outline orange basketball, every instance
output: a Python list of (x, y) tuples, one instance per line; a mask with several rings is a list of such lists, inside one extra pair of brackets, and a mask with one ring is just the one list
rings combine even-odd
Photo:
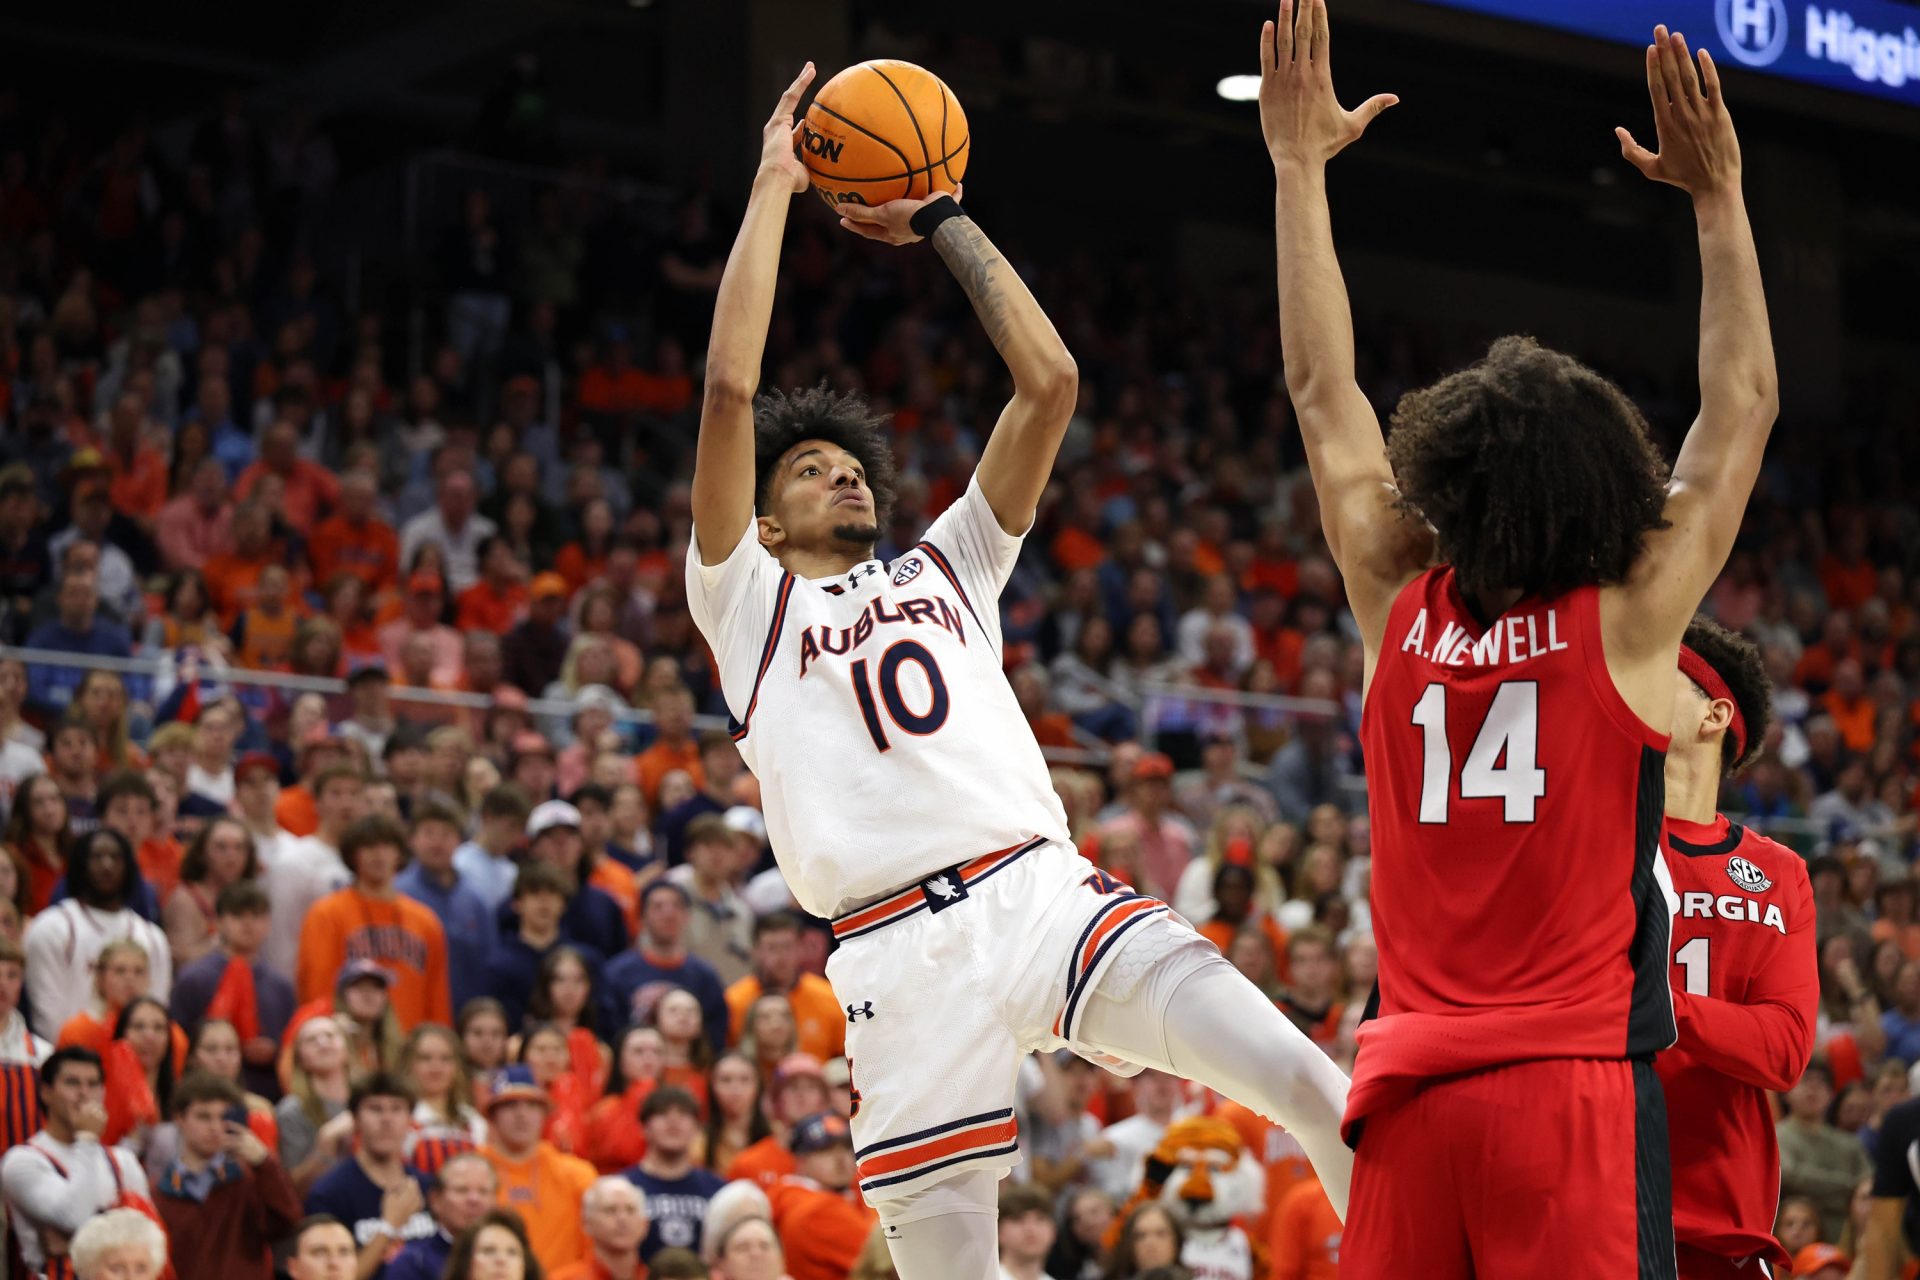
[(881, 58), (844, 69), (820, 89), (802, 121), (802, 155), (817, 193), (831, 206), (852, 203), (878, 205), (901, 198), (920, 199), (937, 192), (955, 190), (964, 175), (969, 151), (968, 123), (957, 99), (938, 77), (921, 67), (902, 61)]

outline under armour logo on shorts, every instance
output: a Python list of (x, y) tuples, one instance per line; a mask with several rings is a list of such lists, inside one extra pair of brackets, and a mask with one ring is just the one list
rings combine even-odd
[(967, 888), (957, 869), (949, 869), (925, 880), (920, 887), (932, 913), (937, 913), (967, 898)]
[(872, 1001), (867, 1001), (858, 1005), (850, 1004), (846, 1006), (849, 1023), (855, 1023), (861, 1016), (870, 1020), (874, 1017)]

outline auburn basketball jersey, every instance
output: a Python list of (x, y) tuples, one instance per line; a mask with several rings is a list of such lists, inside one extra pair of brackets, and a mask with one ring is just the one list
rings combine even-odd
[(1670, 818), (1666, 824), (1667, 862), (1680, 905), (1673, 920), (1671, 980), (1680, 1040), (1655, 1060), (1667, 1099), (1675, 1231), (1678, 1243), (1733, 1260), (1762, 1256), (1785, 1266), (1789, 1260), (1771, 1236), (1780, 1192), (1780, 1161), (1768, 1091), (1784, 1091), (1798, 1081), (1811, 1056), (1819, 993), (1814, 907), (1805, 862), (1797, 853), (1721, 817), (1707, 826)]
[(1393, 602), (1361, 722), (1372, 831), (1372, 919), (1379, 952), (1379, 1017), (1362, 1025), (1349, 1122), (1403, 1091), (1437, 1076), (1545, 1057), (1612, 1059), (1650, 1055), (1674, 1041), (1674, 1025), (1666, 978), (1669, 907), (1659, 855), (1666, 736), (1643, 724), (1615, 689), (1603, 655), (1596, 588), (1582, 588), (1552, 600), (1525, 600), (1485, 624), (1462, 599), (1452, 570), (1442, 565), (1409, 582)]
[(889, 564), (868, 560), (835, 579), (804, 580), (787, 573), (761, 546), (751, 522), (723, 562), (704, 566), (694, 545), (688, 548), (687, 588), (690, 611), (714, 653), (742, 757), (760, 781), (771, 846), (797, 902), (812, 914), (826, 918), (969, 858), (1016, 846), (1038, 836), (1067, 840), (1067, 823), (1037, 743), (1003, 673), (998, 599), (1023, 541), (1003, 532), (976, 480), (913, 547)]

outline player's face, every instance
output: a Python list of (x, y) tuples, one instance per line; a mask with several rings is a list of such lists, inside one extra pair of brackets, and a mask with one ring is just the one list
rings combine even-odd
[(1710, 705), (1702, 696), (1699, 689), (1687, 675), (1676, 670), (1671, 727), (1672, 738), (1676, 746), (1692, 742), (1696, 739), (1705, 713)]
[(810, 439), (797, 443), (779, 463), (773, 489), (773, 512), (763, 525), (763, 535), (769, 527), (780, 531), (776, 546), (813, 550), (833, 546), (869, 549), (879, 536), (873, 498), (867, 486), (864, 466), (851, 454), (826, 440)]

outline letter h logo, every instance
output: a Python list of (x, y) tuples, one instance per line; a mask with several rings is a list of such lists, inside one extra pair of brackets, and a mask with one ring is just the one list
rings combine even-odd
[(1788, 35), (1788, 15), (1784, 0), (1716, 0), (1716, 22), (1720, 37), (1730, 54), (1744, 64), (1758, 67), (1773, 64), (1784, 51)]

